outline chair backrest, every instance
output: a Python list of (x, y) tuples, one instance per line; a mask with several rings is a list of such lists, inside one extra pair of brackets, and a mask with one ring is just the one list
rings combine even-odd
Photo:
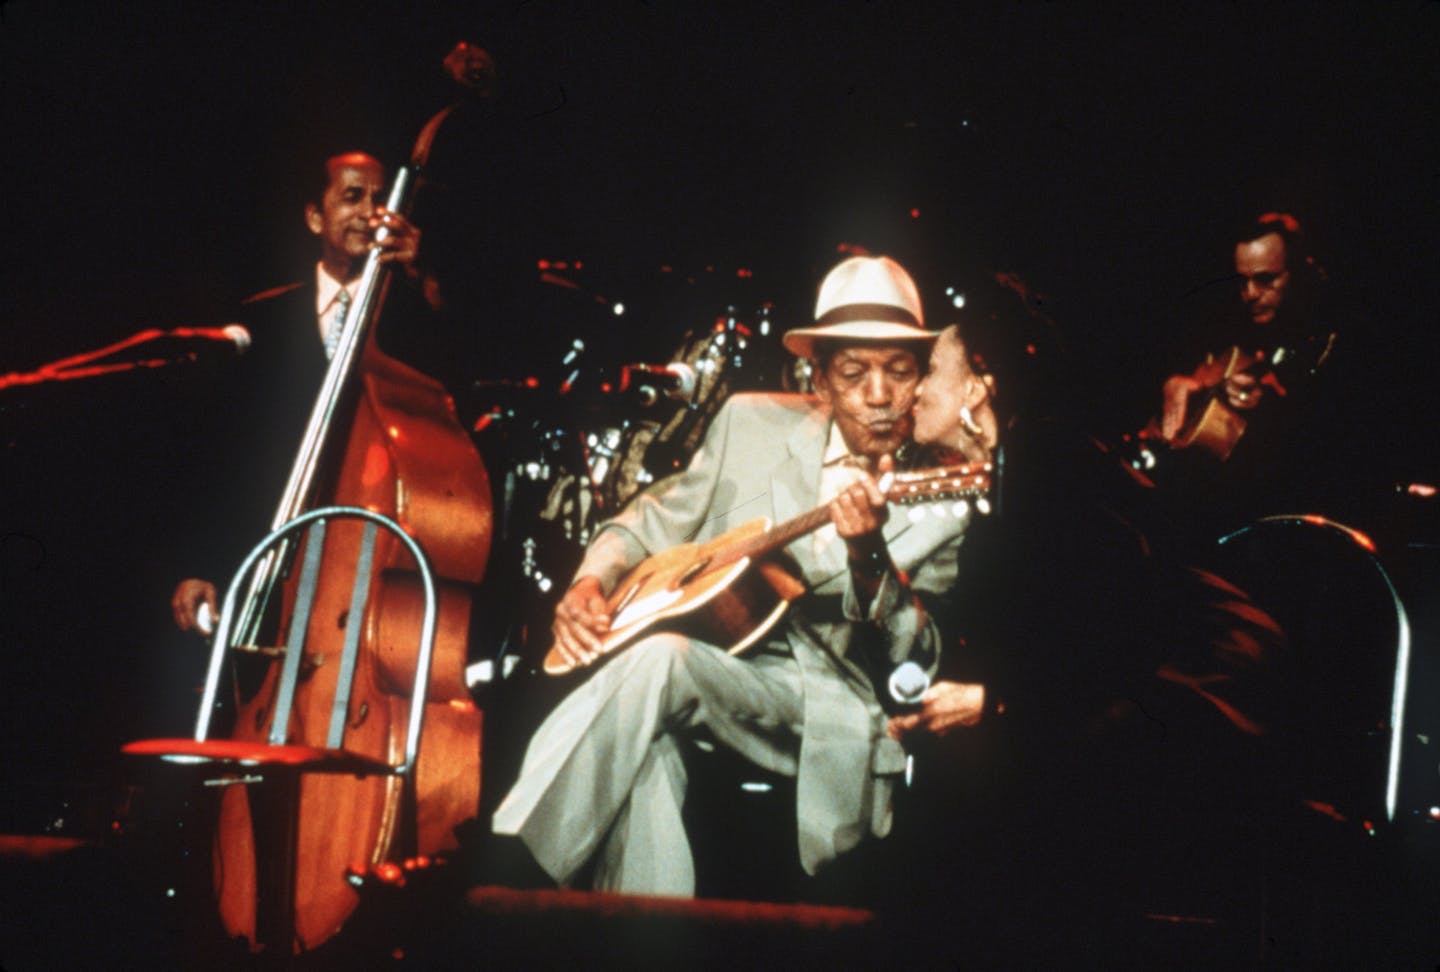
[[(276, 529), (253, 547), (226, 589), (212, 645), (212, 651), (195, 732), (195, 741), (206, 741), (226, 655), (247, 632), (237, 622), (237, 615), (252, 616), (240, 603), (240, 594), (254, 574), (265, 571), (272, 559), (285, 556), (302, 530), (307, 535), (267, 739), (269, 745), (285, 745), (318, 580), (327, 522), (338, 519), (365, 520), (356, 566), (339, 669), (324, 748), (343, 749), (351, 691), (359, 653), (361, 632), (375, 561), (376, 537), (382, 527), (396, 537), (412, 554), (423, 586), (424, 608), (407, 729), (403, 763), (391, 766), (398, 776), (412, 771), (418, 752), (433, 651), (437, 612), (437, 595), (433, 572), (421, 547), (404, 529), (388, 517), (356, 506), (330, 506), (303, 513)], [(247, 598), (256, 598), (256, 586), (250, 583)]]
[[(1307, 783), (1306, 797), (1319, 797), (1360, 817), (1396, 821), (1399, 805), (1407, 712), (1417, 712), (1410, 701), (1411, 625), (1405, 604), (1369, 537), (1348, 526), (1311, 513), (1266, 516), (1219, 539), (1224, 576), (1243, 589), (1284, 628), (1288, 640), (1284, 656), (1274, 665), (1284, 685), (1287, 751), (1283, 760), (1286, 770)], [(1426, 815), (1433, 802), (1427, 799), (1411, 809)], [(1413, 778), (1435, 778), (1432, 772), (1414, 772)]]

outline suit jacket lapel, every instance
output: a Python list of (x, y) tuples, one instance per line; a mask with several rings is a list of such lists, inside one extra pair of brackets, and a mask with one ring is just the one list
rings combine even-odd
[[(887, 544), (894, 563), (907, 573), (930, 558), (939, 548), (951, 542), (965, 531), (970, 521), (970, 514), (956, 515), (940, 503), (927, 503), (909, 507), (891, 507), (891, 524), (886, 528)], [(892, 534), (888, 527), (898, 521), (903, 521), (903, 527)], [(919, 517), (918, 522), (911, 519), (912, 515)]]
[[(788, 454), (786, 460), (777, 466), (771, 476), (772, 509), (775, 523), (783, 523), (816, 507), (822, 458), (830, 427), (830, 413), (822, 408), (814, 411), (795, 427), (785, 444)], [(811, 582), (824, 568), (816, 563), (811, 535), (805, 535), (786, 548)]]

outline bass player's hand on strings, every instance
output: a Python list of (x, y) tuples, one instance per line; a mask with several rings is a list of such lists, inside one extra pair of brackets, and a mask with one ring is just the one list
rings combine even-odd
[[(381, 263), (397, 263), (409, 274), (414, 271), (420, 245), (421, 234), (419, 230), (404, 214), (377, 207), (367, 221), (368, 226), (377, 236), (374, 246), (381, 251)], [(383, 228), (386, 232), (382, 234), (377, 232)]]

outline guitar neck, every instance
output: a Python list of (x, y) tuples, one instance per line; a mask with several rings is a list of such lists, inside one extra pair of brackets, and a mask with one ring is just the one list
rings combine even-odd
[[(886, 503), (912, 503), (924, 500), (980, 496), (988, 489), (991, 463), (977, 463), (896, 475), (885, 490)], [(747, 557), (757, 559), (775, 551), (831, 522), (828, 503), (772, 527), (731, 547), (723, 555), (723, 562), (733, 562)]]
[(831, 522), (828, 505), (816, 508), (775, 526), (737, 545), (730, 554), (735, 561), (748, 557), (757, 559), (775, 551)]

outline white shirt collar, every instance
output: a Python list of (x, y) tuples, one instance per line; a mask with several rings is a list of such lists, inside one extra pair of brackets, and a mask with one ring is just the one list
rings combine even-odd
[(342, 283), (329, 275), (320, 261), (316, 263), (316, 313), (322, 315), (331, 307), (339, 291), (343, 287)]
[[(832, 418), (829, 434), (823, 455), (817, 494), (817, 505), (827, 504), (862, 476), (863, 460), (851, 454), (841, 434), (838, 424)], [(813, 534), (810, 542), (815, 555), (823, 563), (828, 555), (825, 550), (837, 540), (837, 531), (833, 523), (828, 523)]]
[(357, 281), (346, 286), (328, 274), (321, 262), (316, 263), (316, 304), (317, 326), (322, 343), (327, 339), (334, 305), (342, 286), (354, 296), (354, 291)]
[(822, 458), (822, 467), (828, 467), (842, 463), (846, 464), (863, 466), (867, 465), (862, 457), (856, 457), (851, 454), (843, 438), (838, 423), (832, 419), (826, 446)]

